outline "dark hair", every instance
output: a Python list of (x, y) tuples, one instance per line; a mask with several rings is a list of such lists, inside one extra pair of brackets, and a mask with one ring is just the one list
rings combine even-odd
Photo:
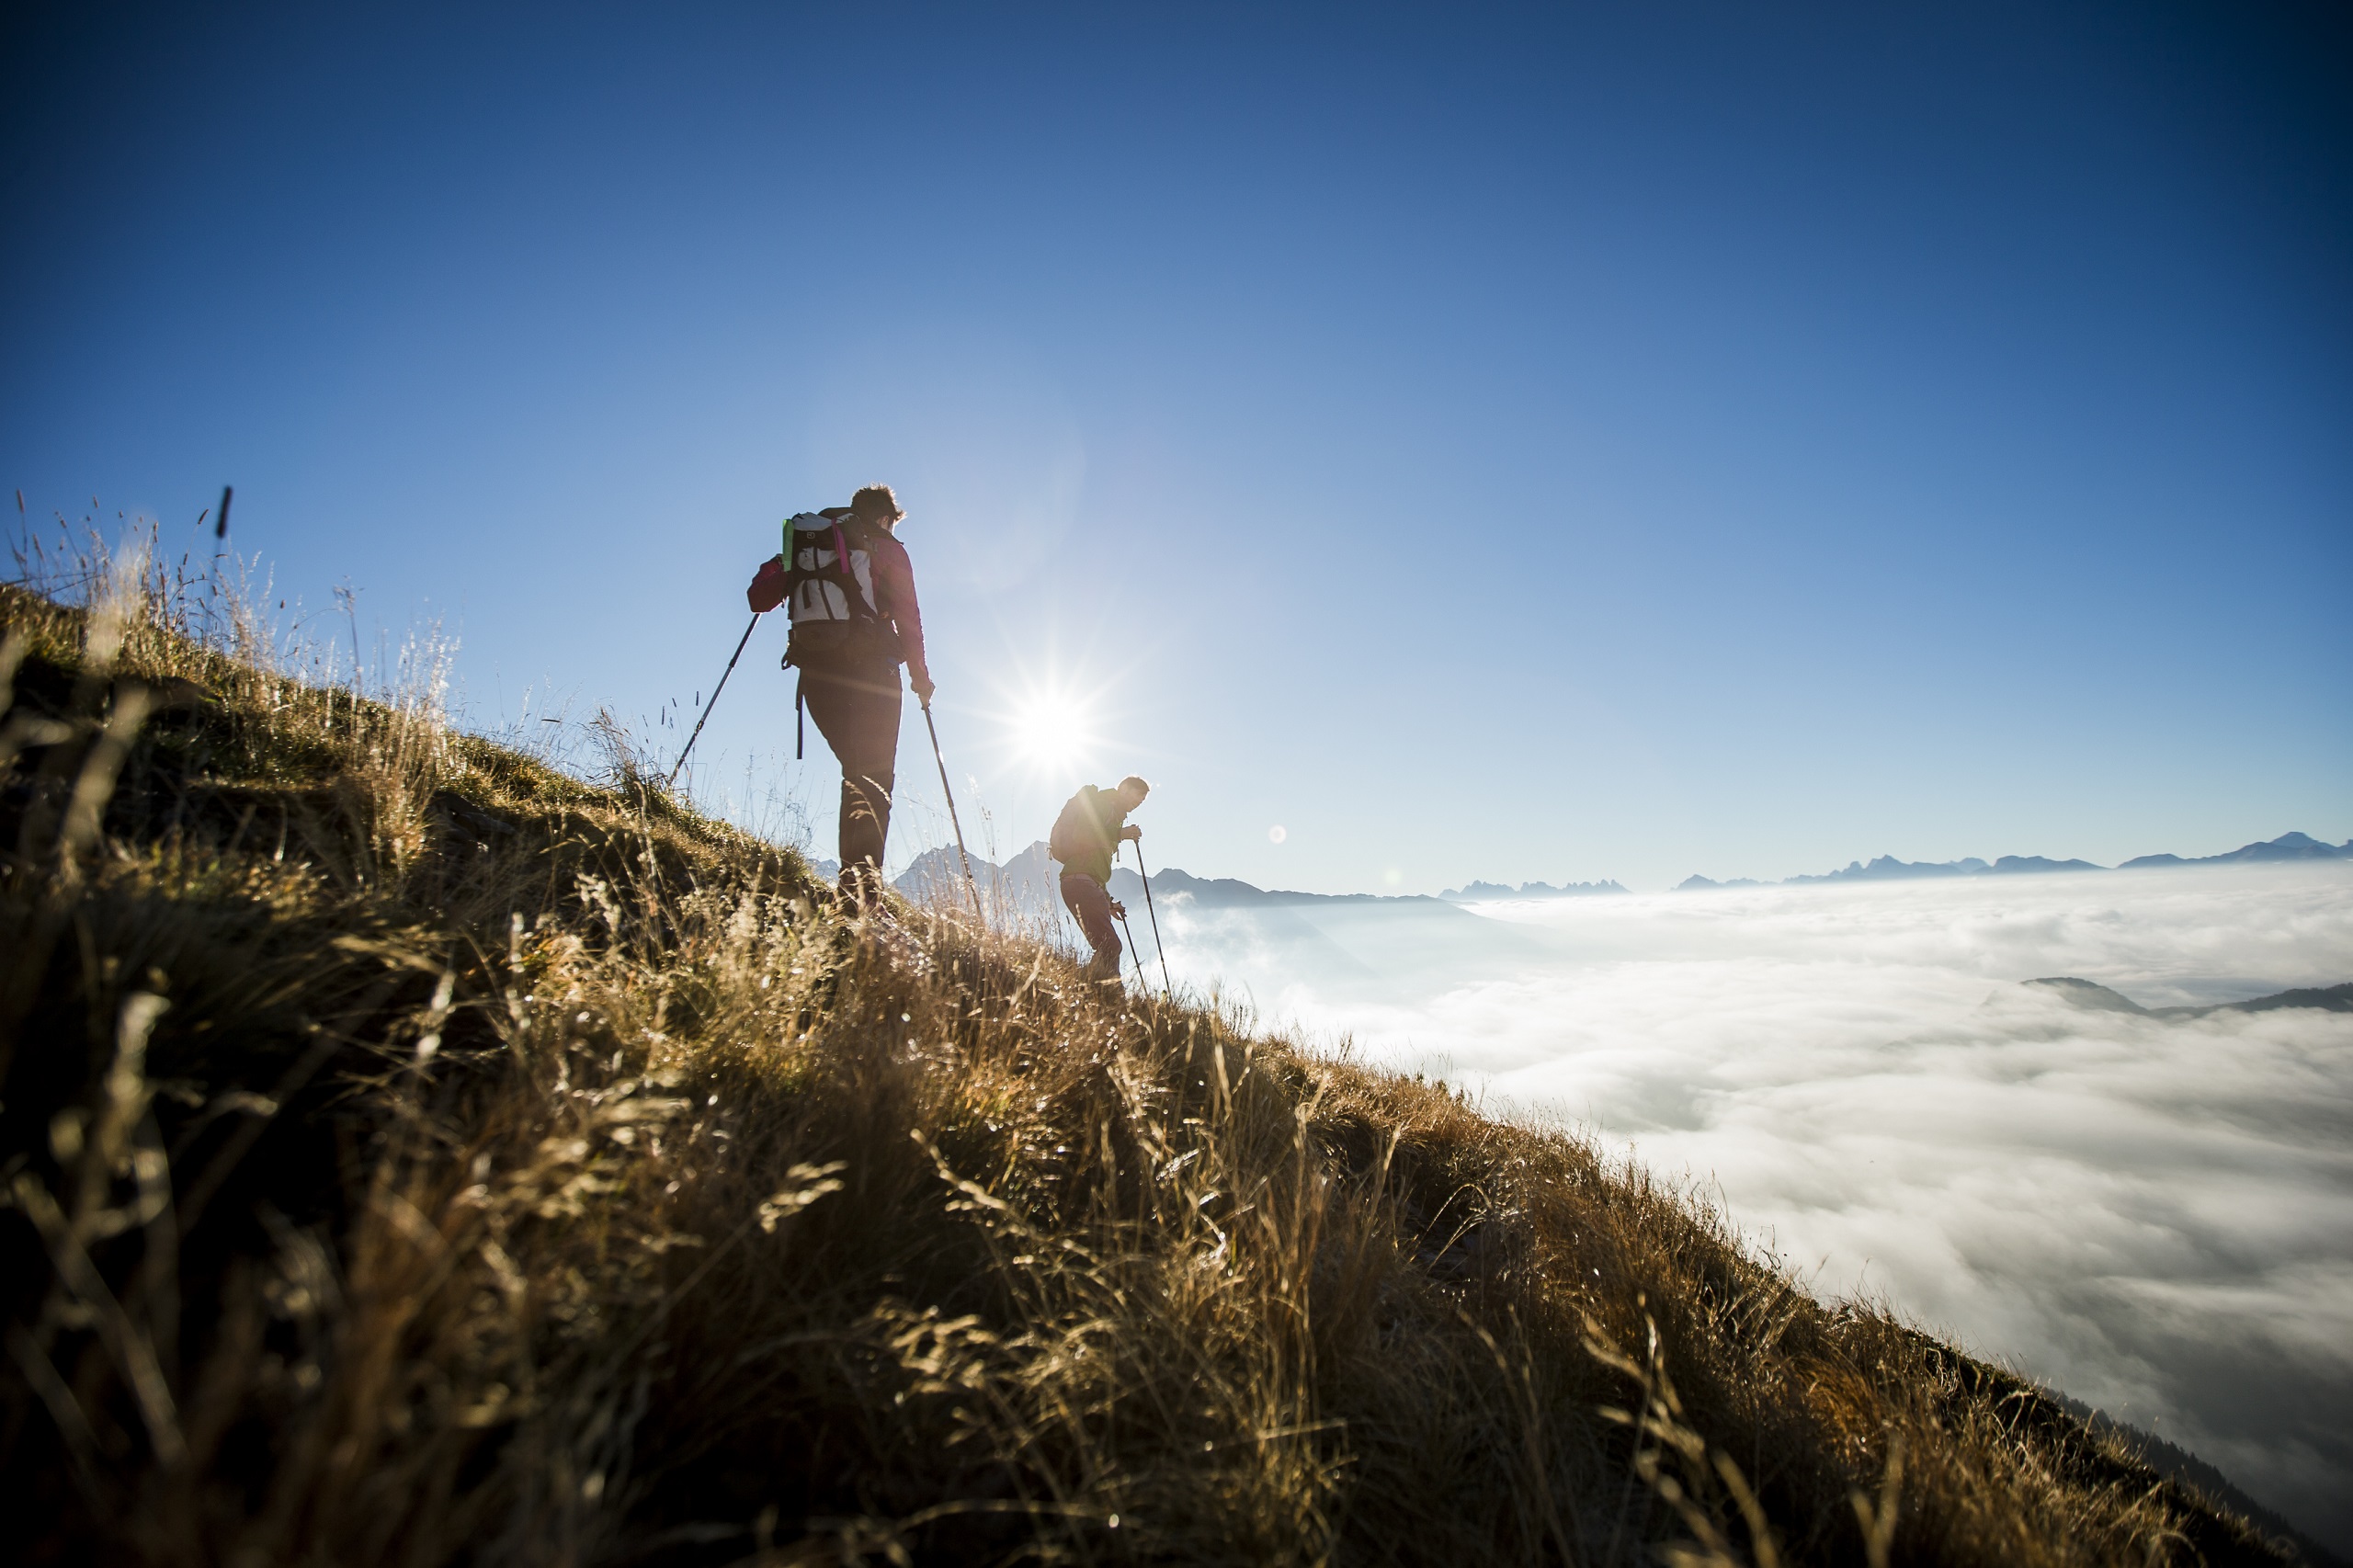
[(858, 489), (851, 500), (852, 516), (863, 520), (888, 518), (894, 522), (904, 517), (905, 513), (899, 507), (893, 489), (886, 484), (872, 484)]
[(1118, 788), (1123, 790), (1131, 785), (1135, 786), (1147, 795), (1151, 790), (1150, 783), (1140, 776), (1131, 775), (1121, 780)]

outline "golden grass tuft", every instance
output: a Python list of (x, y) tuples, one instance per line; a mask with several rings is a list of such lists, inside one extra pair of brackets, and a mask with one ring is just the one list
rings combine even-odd
[(1488, 1120), (1442, 1089), (1305, 1051), (1217, 1011), (1084, 985), (1066, 954), (937, 909), (840, 913), (795, 855), (707, 820), (625, 771), (607, 789), (449, 729), (426, 649), (404, 690), (369, 697), (291, 675), (243, 609), (197, 615), (188, 587), (136, 562), (85, 574), (85, 608), (2, 589), (0, 797), (0, 1149), (11, 1212), (0, 1220), (9, 1372), (0, 1383), (0, 1473), (26, 1561), (186, 1563), (1268, 1562), (2130, 1563), (2285, 1561), (2244, 1524), (2106, 1445), (2041, 1392), (1862, 1305), (1816, 1303), (1699, 1199), (1607, 1160), (1575, 1135)]

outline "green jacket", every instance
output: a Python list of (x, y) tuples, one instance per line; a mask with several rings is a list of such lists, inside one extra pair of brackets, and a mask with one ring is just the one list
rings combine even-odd
[(1108, 884), (1127, 812), (1120, 802), (1117, 790), (1084, 786), (1069, 800), (1057, 818), (1049, 838), (1049, 854), (1063, 865), (1065, 874), (1077, 873)]

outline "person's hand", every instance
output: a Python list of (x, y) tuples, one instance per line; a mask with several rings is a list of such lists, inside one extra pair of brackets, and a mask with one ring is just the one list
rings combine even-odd
[(1115, 918), (1125, 919), (1127, 913), (1121, 901), (1112, 900), (1108, 902)]
[(1140, 842), (1142, 832), (1140, 825), (1129, 824), (1124, 827), (1120, 835), (1123, 841), (1135, 842)]
[(910, 686), (923, 706), (928, 707), (937, 686), (926, 673), (915, 673), (910, 675)]

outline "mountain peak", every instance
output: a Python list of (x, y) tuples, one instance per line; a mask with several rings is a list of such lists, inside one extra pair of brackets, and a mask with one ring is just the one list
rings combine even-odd
[(1514, 889), (1508, 885), (1474, 881), (1459, 889), (1447, 890), (1438, 896), (1444, 901), (1455, 903), (1486, 902), (1511, 899), (1552, 899), (1627, 892), (1626, 889), (1612, 879), (1589, 882), (1572, 882), (1558, 886), (1538, 881), (1528, 881)]
[(2251, 842), (2234, 850), (2211, 856), (2186, 858), (2168, 853), (2143, 856), (2123, 862), (2121, 869), (2146, 869), (2177, 866), (2353, 858), (2353, 839), (2339, 846), (2316, 839), (2301, 831), (2290, 831), (2273, 840)]

